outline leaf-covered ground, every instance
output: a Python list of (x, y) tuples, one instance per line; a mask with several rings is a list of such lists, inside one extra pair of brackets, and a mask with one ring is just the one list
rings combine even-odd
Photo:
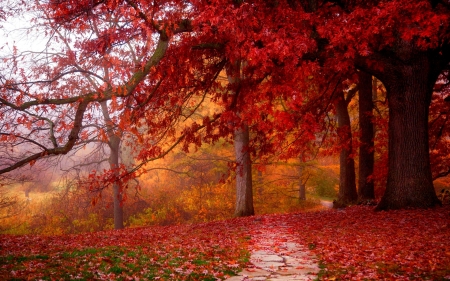
[(374, 212), (372, 208), (358, 206), (340, 210), (333, 210), (314, 213), (309, 213), (282, 215), (275, 217), (268, 217), (276, 223), (284, 222), (292, 227), (291, 231), (295, 233), (299, 243), (306, 245), (314, 253), (318, 255), (324, 268), (320, 275), (319, 280), (450, 280), (450, 205), (445, 207), (427, 210), (404, 210), (384, 212)]
[(406, 210), (374, 213), (370, 207), (354, 207), (343, 210), (333, 210), (317, 212), (261, 216), (202, 224), (164, 227), (139, 228), (79, 235), (47, 237), (43, 236), (0, 236), (0, 277), (7, 280), (139, 280), (211, 280), (224, 279), (243, 267), (248, 260), (247, 244), (252, 242), (251, 235), (265, 228), (280, 225), (295, 238), (297, 243), (304, 244), (315, 254), (319, 256), (323, 269), (319, 276), (319, 280), (450, 280), (450, 206), (429, 210)]
[(222, 279), (228, 275), (233, 275), (248, 259), (248, 253), (245, 249), (246, 238), (242, 225), (243, 221), (235, 220), (226, 221), (197, 225), (189, 225), (162, 227), (140, 228), (65, 236), (46, 237), (42, 236), (0, 236), (0, 279), (13, 280), (138, 280), (211, 280)]

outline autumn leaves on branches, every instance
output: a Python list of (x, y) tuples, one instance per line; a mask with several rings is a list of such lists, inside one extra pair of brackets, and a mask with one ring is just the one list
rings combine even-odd
[[(249, 151), (262, 158), (275, 155), (285, 159), (295, 157), (312, 158), (326, 142), (327, 135), (334, 124), (334, 108), (343, 91), (358, 83), (356, 72), (361, 70), (380, 79), (386, 88), (389, 108), (389, 151), (387, 189), (378, 209), (392, 209), (412, 207), (431, 207), (439, 204), (433, 188), (428, 139), (428, 117), (433, 87), (440, 76), (447, 74), (450, 57), (450, 8), (447, 1), (281, 1), (146, 1), (134, 0), (105, 1), (51, 1), (47, 5), (36, 3), (26, 8), (39, 12), (35, 19), (50, 37), (45, 51), (36, 56), (14, 53), (4, 60), (15, 66), (10, 70), (3, 64), (0, 98), (2, 119), (11, 125), (3, 124), (1, 144), (5, 150), (15, 146), (15, 153), (3, 152), (0, 173), (4, 173), (52, 154), (67, 153), (75, 148), (103, 138), (113, 130), (115, 134), (128, 134), (137, 140), (136, 159), (142, 163), (164, 155), (176, 144), (183, 143), (187, 151), (191, 143), (197, 145), (230, 136), (235, 129), (245, 125), (251, 132)], [(220, 79), (221, 72), (229, 69), (239, 61), (239, 83), (227, 83)], [(206, 100), (215, 104), (207, 115), (195, 120), (194, 115)], [(99, 117), (103, 101), (107, 102), (111, 128)], [(27, 72), (20, 62), (25, 60), (33, 63)]]

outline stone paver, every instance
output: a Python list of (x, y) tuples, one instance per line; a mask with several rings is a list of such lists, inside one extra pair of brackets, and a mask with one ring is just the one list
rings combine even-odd
[(225, 280), (228, 281), (297, 281), (316, 280), (319, 269), (317, 259), (303, 246), (293, 242), (294, 238), (288, 232), (285, 226), (265, 226), (251, 235), (252, 239), (250, 265), (237, 275)]

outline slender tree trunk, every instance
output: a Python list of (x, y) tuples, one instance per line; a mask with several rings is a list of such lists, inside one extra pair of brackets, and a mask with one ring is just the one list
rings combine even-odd
[(299, 200), (302, 201), (306, 200), (306, 185), (302, 182), (300, 182), (299, 195)]
[(300, 158), (299, 173), (299, 200), (300, 202), (304, 200), (306, 200), (306, 181), (304, 178), (304, 168), (303, 163)]
[[(115, 127), (109, 115), (106, 101), (101, 103), (102, 111), (106, 125), (107, 132), (108, 138), (108, 144), (110, 148), (110, 154), (109, 159), (110, 169), (113, 170), (117, 169), (119, 166), (119, 155), (121, 138), (115, 133)], [(123, 229), (124, 225), (123, 220), (124, 220), (123, 209), (122, 200), (123, 202), (122, 190), (120, 186), (117, 182), (113, 182), (113, 205), (114, 225), (114, 229)], [(115, 175), (118, 176), (117, 170)]]
[(350, 118), (347, 107), (348, 104), (344, 97), (344, 93), (341, 93), (341, 97), (338, 99), (336, 109), (337, 109), (338, 123), (338, 132), (342, 148), (340, 154), (340, 176), (338, 200), (334, 203), (336, 207), (340, 207), (356, 203), (357, 199), (357, 193), (355, 179), (355, 165), (354, 160), (351, 155), (353, 146), (352, 145), (352, 139)]
[[(124, 229), (124, 218), (122, 200), (123, 202), (122, 190), (120, 186), (117, 182), (114, 182), (113, 187), (113, 196), (114, 196), (113, 200), (114, 224), (114, 229)], [(113, 170), (119, 167), (119, 157), (120, 139), (116, 136), (109, 140), (109, 145), (111, 150), (109, 159), (110, 167)], [(116, 171), (116, 177), (118, 174)]]
[(359, 93), (359, 117), (360, 133), (361, 135), (360, 140), (361, 144), (359, 150), (359, 176), (358, 193), (359, 201), (375, 200), (374, 187), (374, 183), (370, 176), (373, 175), (374, 169), (374, 127), (372, 122), (373, 112), (373, 103), (372, 96), (373, 98), (372, 85), (372, 75), (363, 71), (359, 71), (359, 87), (358, 85)]
[(383, 82), (387, 89), (389, 109), (389, 154), (387, 187), (385, 193), (376, 209), (381, 210), (412, 208), (426, 208), (435, 206), (440, 204), (433, 186), (429, 155), (428, 130), (428, 116), (433, 84), (435, 80), (431, 74), (432, 70), (427, 55), (417, 56), (407, 64), (395, 66), (395, 75), (386, 76)]
[(237, 217), (248, 216), (254, 215), (253, 199), (252, 182), (252, 175), (250, 154), (247, 150), (249, 142), (249, 131), (247, 126), (245, 126), (236, 130), (234, 134), (234, 143), (237, 166), (236, 173), (236, 200), (235, 211), (234, 215)]

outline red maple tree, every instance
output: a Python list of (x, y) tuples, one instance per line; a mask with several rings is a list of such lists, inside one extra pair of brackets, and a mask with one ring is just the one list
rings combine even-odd
[[(45, 111), (52, 107), (66, 106), (63, 114), (72, 113), (72, 122), (65, 122), (66, 132), (53, 147), (38, 146), (38, 151), (15, 162), (6, 164), (0, 172), (6, 172), (48, 155), (66, 153), (75, 145), (82, 134), (83, 117), (92, 104), (106, 100), (114, 102), (120, 97), (126, 118), (123, 126), (142, 119), (149, 128), (173, 133), (175, 143), (184, 142), (187, 149), (189, 143), (199, 144), (204, 141), (214, 141), (223, 136), (227, 137), (244, 122), (252, 134), (248, 149), (255, 154), (266, 155), (282, 151), (285, 157), (298, 157), (300, 151), (310, 148), (327, 125), (328, 112), (343, 89), (342, 81), (349, 80), (358, 68), (382, 80), (386, 88), (389, 107), (389, 147), (387, 187), (378, 209), (393, 209), (413, 207), (432, 207), (439, 203), (433, 188), (428, 139), (428, 115), (433, 87), (439, 75), (447, 67), (450, 60), (449, 25), (449, 4), (445, 1), (331, 1), (166, 1), (150, 3), (136, 0), (105, 1), (57, 1), (41, 6), (50, 20), (46, 24), (52, 25), (81, 37), (88, 34), (93, 20), (101, 22), (111, 15), (120, 20), (94, 37), (75, 40), (80, 52), (94, 58), (90, 67), (96, 67), (106, 62), (116, 67), (111, 73), (113, 83), (104, 88), (82, 93), (72, 93), (79, 80), (74, 77), (57, 86), (56, 79), (79, 71), (62, 72), (63, 68), (50, 69), (54, 74), (46, 78), (50, 89), (37, 94), (29, 93), (25, 88), (31, 81), (18, 67), (16, 73), (23, 81), (5, 80), (2, 87), (3, 95), (1, 102), (10, 109), (11, 114), (22, 112), (17, 123), (29, 126), (35, 123), (23, 112), (31, 108)], [(224, 109), (213, 116), (205, 118), (202, 124), (192, 123), (178, 136), (170, 129), (194, 94), (209, 95)], [(229, 85), (225, 90), (215, 78), (226, 65), (232, 65), (239, 61), (245, 61), (241, 70), (243, 76), (237, 96), (227, 94), (237, 85)], [(152, 139), (143, 140), (143, 148), (138, 157), (143, 163), (162, 154), (162, 147), (152, 145)], [(137, 60), (125, 60), (120, 46), (131, 42), (137, 45)], [(64, 57), (55, 57), (55, 64), (62, 66), (76, 58), (78, 53), (68, 52)], [(117, 56), (108, 60), (108, 50), (114, 47), (118, 50)], [(40, 67), (35, 75), (47, 75), (49, 67)], [(5, 139), (12, 142), (18, 138), (13, 131)], [(17, 63), (17, 56), (10, 61)], [(202, 136), (197, 133), (204, 128)]]

